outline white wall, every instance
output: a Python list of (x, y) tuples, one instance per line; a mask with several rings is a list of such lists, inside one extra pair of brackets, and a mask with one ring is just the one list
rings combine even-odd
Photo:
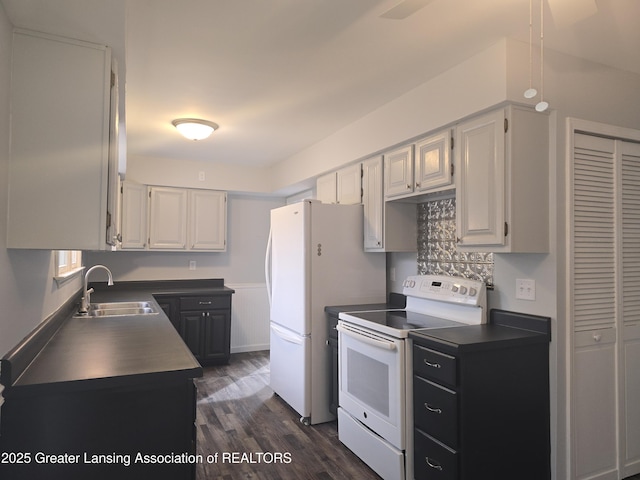
[(59, 289), (53, 279), (54, 269), (54, 259), (51, 251), (26, 251), (6, 249), (6, 230), (9, 148), (9, 101), (11, 34), (12, 28), (9, 23), (3, 8), (0, 3), (0, 306), (0, 356), (4, 355), (45, 318), (56, 311), (62, 304), (80, 290), (81, 284), (78, 278), (67, 283)]

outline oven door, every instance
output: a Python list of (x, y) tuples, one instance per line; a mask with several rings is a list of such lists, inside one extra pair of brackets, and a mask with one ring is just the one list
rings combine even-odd
[(337, 327), (339, 334), (339, 406), (353, 417), (400, 450), (405, 450), (405, 415), (406, 385), (405, 340), (388, 336), (362, 327), (340, 321)]

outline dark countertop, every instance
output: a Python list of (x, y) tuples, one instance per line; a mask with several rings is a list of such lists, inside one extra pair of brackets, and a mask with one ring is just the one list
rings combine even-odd
[[(202, 368), (155, 300), (153, 295), (191, 295), (216, 294), (230, 295), (235, 292), (216, 281), (199, 281), (137, 282), (120, 282), (111, 287), (100, 284), (90, 284), (96, 290), (91, 296), (92, 303), (126, 301), (153, 301), (158, 314), (109, 317), (75, 317), (71, 314), (66, 314), (60, 325), (24, 369), (2, 393), (6, 397), (38, 393), (44, 390), (49, 392), (130, 386), (148, 382), (194, 378), (202, 375)], [(13, 351), (3, 358), (3, 370), (12, 357)], [(15, 350), (25, 350), (24, 345), (18, 345)]]
[(490, 312), (489, 324), (471, 325), (460, 327), (410, 331), (409, 337), (421, 345), (456, 355), (462, 353), (513, 347), (549, 342), (551, 337), (550, 328), (550, 318), (522, 313), (493, 309)]
[(378, 310), (401, 309), (405, 307), (406, 303), (406, 298), (404, 295), (395, 293), (390, 293), (388, 303), (365, 304), (351, 305), (325, 306), (325, 312), (336, 317), (342, 312), (368, 311), (369, 310)]

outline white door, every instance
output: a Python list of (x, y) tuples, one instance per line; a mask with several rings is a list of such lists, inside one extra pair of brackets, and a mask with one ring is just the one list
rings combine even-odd
[(311, 417), (311, 366), (310, 358), (311, 350), (310, 346), (311, 338), (307, 336), (300, 336), (271, 322), (270, 345), (270, 386), (278, 395), (303, 417)]
[(310, 315), (309, 278), (309, 257), (307, 253), (310, 231), (309, 225), (310, 217), (309, 202), (301, 202), (279, 208), (271, 211), (272, 249), (271, 269), (272, 273), (272, 290), (271, 321), (280, 325), (301, 335), (307, 335), (311, 333)]

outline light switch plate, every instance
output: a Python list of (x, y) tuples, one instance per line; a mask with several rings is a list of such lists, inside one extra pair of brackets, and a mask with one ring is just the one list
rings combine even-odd
[(529, 300), (535, 300), (536, 296), (535, 290), (536, 290), (535, 280), (531, 279), (516, 279), (516, 299)]

